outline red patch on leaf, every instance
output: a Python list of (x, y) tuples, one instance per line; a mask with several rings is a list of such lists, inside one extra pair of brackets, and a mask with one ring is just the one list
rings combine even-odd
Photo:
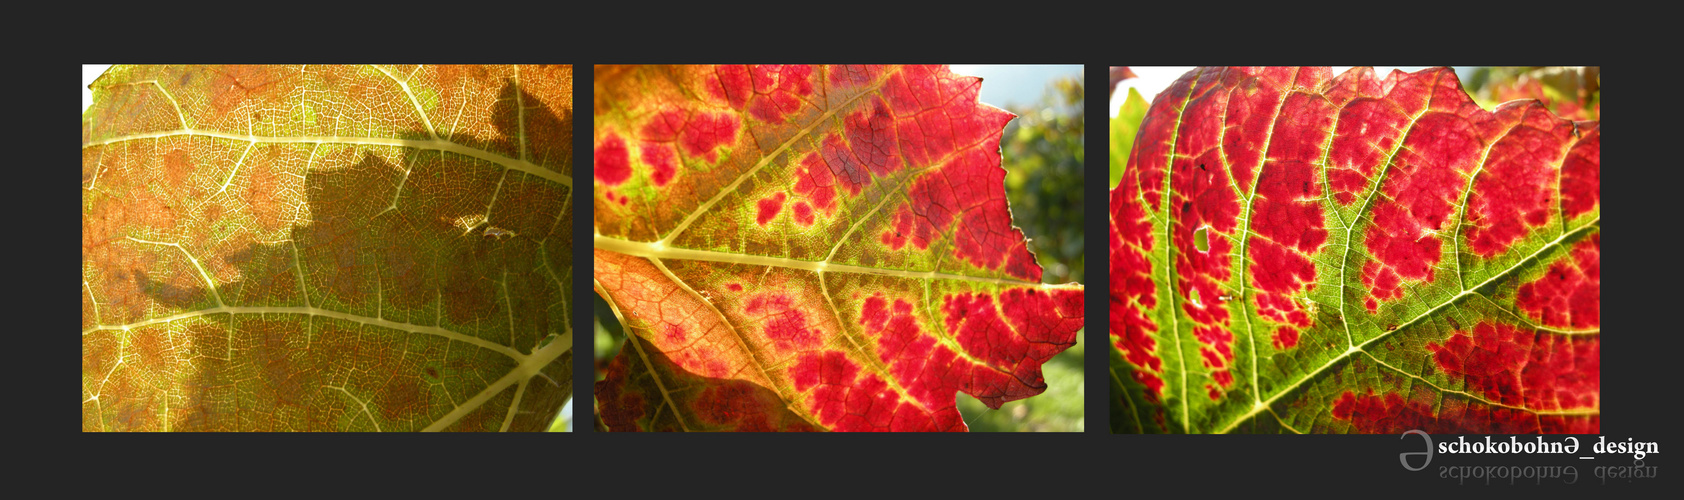
[[(999, 157), (997, 151), (972, 148), (959, 152), (935, 174), (918, 178), (911, 190), (911, 210), (918, 216), (914, 242), (921, 248), (926, 248), (933, 235), (947, 231), (956, 218), (962, 218), (954, 244), (955, 256), (983, 269), (999, 269), (1009, 275), (1028, 281), (1040, 282), (1042, 270), (1028, 251), (1025, 238), (1020, 230), (1011, 226), (1010, 215), (1003, 189), (1005, 172), (999, 166)], [(1008, 120), (1011, 115), (999, 115)], [(998, 148), (996, 136), (993, 148)]]
[(663, 144), (643, 143), (639, 149), (642, 161), (651, 166), (650, 179), (657, 186), (665, 186), (673, 179), (677, 170), (677, 161), (675, 153), (671, 146)]
[(758, 210), (756, 220), (760, 226), (764, 226), (777, 217), (781, 210), (786, 197), (784, 193), (780, 192), (769, 197), (758, 200), (757, 205)]
[(800, 65), (723, 65), (715, 67), (715, 74), (708, 78), (707, 90), (715, 97), (725, 99), (732, 108), (740, 110), (746, 109), (750, 115), (759, 120), (774, 123), (782, 122), (786, 116), (799, 110), (803, 98), (812, 95), (812, 66)]
[[(1040, 365), (1068, 347), (1074, 345), (1076, 332), (1083, 327), (1085, 302), (1081, 291), (1064, 289), (1052, 290), (1033, 288), (1013, 288), (1001, 293), (1001, 311), (1010, 325), (1028, 344), (1027, 357), (1034, 361), (1033, 368), (1038, 371), (1034, 377), (1039, 378), (1038, 370)], [(1049, 315), (1048, 310), (1056, 313)]]
[[(1205, 301), (1194, 303), (1191, 298), (1195, 291), (1203, 298), (1213, 300), (1222, 293), (1219, 284), (1230, 278), (1230, 261), (1231, 243), (1217, 233), (1233, 233), (1238, 227), (1237, 222), (1241, 207), (1228, 181), (1226, 169), (1216, 149), (1222, 129), (1214, 122), (1208, 121), (1198, 128), (1189, 125), (1181, 130), (1182, 140), (1175, 146), (1178, 153), (1198, 156), (1178, 157), (1173, 163), (1171, 210), (1177, 220), (1171, 230), (1171, 243), (1177, 249), (1175, 266), (1180, 275), (1176, 286), (1182, 294), (1184, 311), (1196, 322), (1208, 325), (1227, 325), (1228, 311)], [(1226, 102), (1226, 93), (1199, 92), (1188, 104), (1189, 113), (1217, 113)], [(1207, 251), (1200, 251), (1195, 243), (1195, 232), (1206, 227), (1210, 231)]]
[(1383, 397), (1375, 396), (1370, 389), (1366, 394), (1359, 396), (1349, 391), (1345, 392), (1334, 402), (1332, 415), (1335, 419), (1350, 421), (1359, 433), (1399, 433), (1414, 429), (1438, 429), (1437, 418), (1425, 402), (1405, 402), (1401, 396), (1394, 393), (1388, 393)]
[(964, 365), (954, 365), (958, 358), (944, 346), (939, 346), (934, 337), (923, 332), (913, 316), (911, 303), (896, 298), (891, 309), (886, 299), (879, 294), (867, 298), (863, 306), (860, 322), (868, 335), (877, 337), (877, 354), (897, 381), (910, 381), (906, 388), (910, 396), (932, 410), (954, 406), (954, 394), (961, 389), (960, 381), (951, 375), (967, 371)]
[(795, 204), (793, 208), (793, 216), (796, 223), (801, 226), (806, 227), (812, 226), (815, 221), (812, 206), (805, 201), (800, 201)]
[(1465, 382), (1467, 391), (1501, 404), (1537, 410), (1548, 410), (1598, 407), (1600, 380), (1599, 373), (1600, 349), (1599, 336), (1580, 337), (1525, 331), (1511, 325), (1485, 322), (1476, 326), (1472, 333), (1458, 332), (1441, 345), (1433, 341), (1426, 346), (1440, 370), (1451, 377)]
[(801, 161), (801, 170), (794, 189), (796, 193), (810, 198), (816, 207), (828, 214), (833, 213), (836, 206), (834, 200), (836, 195), (835, 184), (835, 179), (830, 170), (817, 153), (808, 153)]
[(839, 351), (803, 353), (791, 371), (796, 391), (812, 390), (807, 406), (822, 424), (833, 430), (848, 431), (903, 431), (964, 430), (964, 425), (956, 409), (952, 407), (950, 394), (948, 406), (932, 415), (919, 411), (916, 406), (901, 400), (894, 391), (886, 390), (886, 383), (877, 375), (867, 372), (860, 376), (859, 366)]
[[(1249, 239), (1248, 254), (1253, 262), (1246, 268), (1258, 293), (1254, 294), (1262, 316), (1280, 322), (1308, 328), (1310, 321), (1301, 304), (1289, 298), (1315, 289), (1316, 269), (1309, 256), (1319, 252), (1327, 237), (1319, 200), (1324, 190), (1319, 181), (1320, 148), (1327, 140), (1332, 124), (1332, 103), (1303, 94), (1293, 94), (1284, 100), (1254, 192), (1250, 229), (1262, 237)], [(1325, 74), (1299, 76), (1326, 79)]]
[(1001, 361), (1008, 366), (1025, 355), (1028, 347), (1024, 339), (1018, 338), (1008, 329), (995, 307), (992, 295), (962, 293), (944, 297), (942, 308), (947, 331), (952, 333), (964, 349), (975, 356), (984, 359)]
[(1277, 328), (1274, 332), (1272, 338), (1272, 344), (1278, 349), (1285, 349), (1293, 347), (1297, 344), (1299, 337), (1299, 331), (1293, 327), (1283, 326)]
[[(1164, 385), (1162, 379), (1151, 373), (1136, 369), (1132, 374), (1133, 378), (1145, 385), (1148, 390), (1147, 395), (1150, 397), (1161, 396)], [(1154, 357), (1155, 362), (1158, 359)]]
[(1157, 325), (1145, 316), (1145, 311), (1156, 306), (1156, 286), (1152, 279), (1151, 263), (1145, 256), (1154, 247), (1150, 233), (1151, 227), (1137, 198), (1124, 194), (1139, 189), (1138, 176), (1125, 173), (1120, 185), (1111, 195), (1110, 269), (1111, 295), (1109, 313), (1109, 332), (1123, 359), (1135, 367), (1133, 377), (1147, 386), (1149, 396), (1157, 396), (1164, 386), (1162, 379), (1154, 374), (1163, 371), (1161, 359), (1154, 354), (1156, 343), (1149, 333), (1157, 330)]
[(681, 325), (675, 324), (666, 324), (662, 334), (666, 342), (671, 345), (681, 345), (687, 338), (685, 329)]
[(743, 290), (743, 285), (736, 283), (731, 283), (726, 285), (726, 288), (734, 292), (739, 292)]
[(1385, 203), (1372, 203), (1369, 215), (1373, 222), (1362, 241), (1372, 261), (1364, 264), (1363, 281), (1372, 291), (1365, 305), (1371, 312), (1377, 310), (1379, 301), (1392, 300), (1402, 295), (1396, 286), (1385, 285), (1402, 281), (1433, 282), (1435, 265), (1440, 263), (1447, 230), (1451, 229), (1470, 176), (1478, 166), (1487, 144), (1506, 128), (1502, 121), (1514, 122), (1520, 115), (1497, 117), (1479, 108), (1461, 89), (1458, 80), (1447, 68), (1418, 72), (1397, 83), (1389, 97), (1400, 94), (1408, 98), (1400, 107), (1407, 110), (1418, 109), (1415, 99), (1423, 99), (1426, 109), (1413, 126), (1384, 173), (1380, 194)]
[(1200, 325), (1193, 328), (1194, 337), (1209, 347), (1201, 347), (1200, 352), (1204, 359), (1204, 366), (1212, 368), (1223, 368), (1227, 366), (1226, 362), (1234, 359), (1231, 347), (1234, 338), (1232, 333), (1221, 327)]
[(1364, 283), (1370, 286), (1370, 294), (1364, 303), (1366, 309), (1371, 312), (1377, 311), (1380, 300), (1393, 300), (1402, 296), (1402, 279), (1394, 270), (1376, 261), (1368, 261), (1362, 268), (1362, 279)]
[(680, 132), (679, 142), (687, 155), (705, 157), (708, 162), (716, 162), (718, 157), (717, 148), (734, 142), (741, 123), (736, 116), (726, 113), (704, 113), (695, 114), (685, 128)]
[(1556, 204), (1557, 165), (1573, 139), (1573, 123), (1555, 117), (1548, 109), (1534, 101), (1524, 104), (1510, 104), (1497, 110), (1497, 121), (1519, 122), (1491, 146), (1483, 166), (1468, 196), (1467, 219), (1464, 228), (1468, 246), (1477, 256), (1490, 257), (1505, 251), (1531, 230), (1549, 223), (1552, 209)]
[(1568, 218), (1576, 217), (1596, 209), (1600, 201), (1600, 131), (1599, 122), (1581, 122), (1577, 126), (1581, 138), (1570, 150), (1561, 168), (1561, 190), (1563, 215)]
[(596, 180), (610, 186), (616, 186), (627, 180), (631, 174), (628, 152), (624, 140), (619, 136), (610, 132), (594, 150), (595, 165), (593, 174)]
[(895, 125), (908, 161), (914, 164), (927, 164), (939, 161), (958, 149), (971, 146), (979, 141), (988, 142), (983, 149), (997, 151), (999, 127), (986, 115), (993, 114), (1010, 115), (999, 110), (977, 104), (976, 96), (981, 79), (950, 74), (942, 67), (909, 67), (889, 78), (883, 89), (890, 111), (898, 118)]
[(905, 246), (909, 236), (912, 232), (912, 215), (903, 203), (900, 208), (895, 212), (893, 226), (880, 234), (880, 241), (892, 250), (899, 250)]
[(1249, 243), (1248, 253), (1253, 263), (1247, 267), (1254, 289), (1253, 295), (1258, 315), (1279, 322), (1306, 328), (1310, 326), (1311, 320), (1304, 308), (1294, 297), (1313, 289), (1316, 273), (1314, 265), (1306, 256), (1266, 238), (1253, 238)]
[(715, 75), (709, 78), (709, 84), (707, 88), (715, 97), (725, 99), (733, 109), (742, 109), (752, 94), (753, 86), (748, 66), (738, 65), (721, 65), (715, 67)]
[(775, 123), (782, 122), (786, 116), (799, 110), (803, 98), (812, 94), (812, 66), (800, 65), (761, 65), (752, 67), (751, 74), (756, 95), (748, 104), (748, 110), (751, 115), (760, 120)]
[(778, 216), (778, 212), (783, 209), (783, 200), (786, 195), (780, 194), (771, 195), (754, 203), (759, 209), (758, 214), (754, 215), (754, 222), (758, 222), (759, 226), (766, 226), (766, 222), (770, 222)]
[(893, 124), (893, 119), (889, 114), (886, 106), (881, 99), (873, 99), (870, 109), (848, 114), (844, 121), (844, 129), (849, 141), (854, 158), (863, 163), (875, 176), (885, 176), (902, 167), (903, 163), (897, 152), (899, 148)]
[(875, 294), (865, 300), (862, 304), (862, 311), (860, 324), (865, 325), (868, 331), (881, 331), (888, 320), (888, 312), (887, 303), (884, 297), (880, 294)]
[[(1001, 293), (999, 310), (990, 295), (962, 293), (944, 296), (942, 310), (946, 326), (966, 352), (999, 369), (974, 365), (963, 389), (993, 409), (1006, 402), (1035, 395), (1045, 391), (1045, 384), (1039, 367), (1058, 352), (1075, 342), (1075, 331), (1080, 328), (1082, 309), (1079, 292), (1066, 290), (1050, 293), (1032, 288), (1014, 288)], [(1033, 311), (1044, 311), (1055, 310), (1059, 319), (1037, 322), (1029, 317)]]
[(841, 65), (829, 67), (828, 81), (832, 86), (844, 89), (866, 85), (873, 81), (881, 74), (883, 69), (881, 65)]
[(1370, 187), (1374, 176), (1401, 139), (1407, 128), (1409, 116), (1392, 101), (1373, 98), (1361, 98), (1351, 102), (1340, 111), (1333, 141), (1328, 152), (1327, 182), (1329, 190), (1340, 205), (1349, 206), (1360, 200), (1359, 196)]
[[(918, 430), (956, 430), (960, 427), (953, 397), (959, 390), (975, 396), (993, 409), (1002, 403), (1040, 393), (1045, 387), (1039, 366), (1075, 341), (1075, 331), (1079, 329), (1082, 315), (1081, 294), (1076, 291), (1046, 292), (1031, 288), (1008, 289), (1002, 296), (1000, 310), (996, 310), (990, 296), (965, 294), (947, 297), (943, 310), (950, 331), (956, 332), (962, 347), (985, 362), (977, 365), (960, 357), (918, 326), (912, 303), (897, 299), (892, 302), (879, 294), (864, 299), (860, 321), (867, 335), (878, 338), (876, 354), (913, 399), (930, 412), (902, 414), (915, 408), (904, 403), (897, 407), (895, 420)], [(1044, 311), (1055, 311), (1057, 315), (1043, 318)]]
[(862, 188), (870, 184), (872, 180), (871, 175), (862, 163), (858, 161), (843, 143), (842, 138), (834, 134), (827, 134), (822, 141), (820, 153), (825, 164), (829, 169), (831, 174), (850, 195), (858, 195)]
[(684, 129), (688, 119), (688, 113), (682, 110), (670, 109), (659, 113), (642, 127), (640, 137), (643, 141), (656, 142), (670, 142), (677, 139), (679, 132)]
[(778, 294), (755, 296), (748, 300), (744, 309), (745, 314), (753, 316), (756, 324), (763, 325), (763, 333), (771, 342), (774, 347), (781, 351), (796, 350), (807, 350), (817, 348), (821, 340), (821, 332), (808, 323), (807, 315), (796, 305), (790, 296)]
[(1521, 285), (1515, 292), (1516, 306), (1535, 320), (1546, 326), (1562, 328), (1594, 328), (1600, 326), (1600, 232), (1576, 243), (1569, 257), (1552, 263), (1545, 275)]
[[(1555, 416), (1541, 417), (1526, 411), (1467, 402), (1460, 399), (1445, 399), (1442, 404), (1435, 404), (1430, 393), (1406, 400), (1397, 393), (1387, 393), (1380, 397), (1369, 390), (1360, 395), (1347, 391), (1334, 401), (1332, 414), (1335, 419), (1349, 421), (1357, 432), (1366, 433), (1399, 434), (1406, 431), (1419, 429), (1432, 434), (1457, 434), (1480, 433), (1505, 434), (1564, 433), (1580, 431), (1595, 433), (1599, 426), (1599, 417)], [(1435, 415), (1434, 406), (1441, 407)]]
[(725, 378), (731, 375), (733, 370), (723, 359), (719, 348), (701, 342), (694, 346), (680, 350), (681, 346), (673, 345), (657, 346), (667, 352), (672, 352), (676, 350), (671, 359), (675, 364), (688, 371), (705, 377), (716, 378)]

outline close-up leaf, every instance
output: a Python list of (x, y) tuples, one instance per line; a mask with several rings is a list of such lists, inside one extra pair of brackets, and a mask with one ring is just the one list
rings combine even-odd
[(117, 66), (93, 82), (94, 102), (82, 118), (82, 428), (86, 431), (541, 431), (551, 428), (571, 392), (572, 71), (568, 66), (292, 66)]
[(956, 393), (970, 394), (991, 408), (1047, 390), (1040, 365), (1074, 344), (1084, 318), (1080, 284), (1042, 284), (1042, 270), (1008, 207), (1000, 137), (1012, 114), (977, 101), (981, 79), (953, 74), (944, 66), (787, 66), (599, 66), (595, 72), (594, 286), (625, 330), (625, 340), (596, 386), (598, 426), (615, 431), (962, 431), (968, 428), (956, 406)]
[(1432, 433), (1598, 433), (1600, 428), (1600, 122), (1570, 121), (1530, 98), (1482, 109), (1448, 67), (1381, 76), (1362, 66), (1336, 76), (1327, 68), (1199, 68), (1184, 75), (1154, 99), (1129, 150), (1112, 149), (1112, 164), (1127, 164), (1110, 200), (1111, 425), (1114, 433), (1394, 433), (1417, 429)]

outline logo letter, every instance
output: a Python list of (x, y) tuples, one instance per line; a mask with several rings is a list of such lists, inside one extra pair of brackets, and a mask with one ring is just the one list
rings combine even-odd
[[(1399, 436), (1401, 440), (1406, 436), (1412, 434), (1420, 435), (1424, 440), (1426, 444), (1426, 452), (1407, 452), (1399, 454), (1399, 459), (1404, 468), (1411, 471), (1419, 471), (1426, 468), (1430, 463), (1433, 452), (1433, 444), (1429, 434), (1417, 429), (1408, 431)], [(1411, 467), (1408, 461), (1408, 457), (1414, 455), (1425, 455), (1426, 459), (1420, 467)]]

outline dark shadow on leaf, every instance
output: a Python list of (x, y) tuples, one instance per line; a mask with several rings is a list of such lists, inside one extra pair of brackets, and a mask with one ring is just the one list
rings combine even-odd
[[(215, 285), (224, 303), (231, 307), (311, 307), (386, 321), (450, 329), (529, 353), (567, 328), (563, 320), (571, 273), (571, 215), (559, 216), (567, 188), (465, 156), (433, 150), (404, 149), (397, 161), (368, 150), (324, 146), (305, 179), (303, 220), (295, 221), (284, 240), (209, 247), (199, 259), (236, 270), (218, 273), (210, 266), (213, 279), (240, 278)], [(352, 321), (284, 314), (240, 315), (209, 315), (187, 327), (187, 339), (200, 356), (168, 406), (175, 430), (338, 430), (348, 425), (367, 426), (374, 417), (383, 422), (431, 422), (514, 367), (511, 359), (425, 335), (405, 334)], [(511, 429), (545, 430), (572, 392), (571, 357), (564, 355), (525, 386)], [(216, 306), (200, 276), (155, 280), (139, 268), (126, 271), (142, 293), (171, 311), (153, 317)], [(571, 110), (559, 117), (533, 95), (523, 92), (527, 136), (571, 132)], [(446, 430), (497, 430), (503, 425), (514, 386)], [(506, 79), (495, 113), (506, 157), (518, 158), (514, 81)], [(136, 397), (105, 403), (118, 414), (105, 423), (144, 427), (165, 400)], [(571, 136), (530, 143), (528, 153), (541, 166), (547, 154), (569, 159), (558, 170), (570, 174)], [(492, 221), (515, 236), (490, 237), (485, 230)], [(406, 130), (399, 138), (432, 140), (426, 130)], [(285, 416), (277, 421), (252, 423), (252, 414)], [(548, 246), (540, 240), (555, 233)]]

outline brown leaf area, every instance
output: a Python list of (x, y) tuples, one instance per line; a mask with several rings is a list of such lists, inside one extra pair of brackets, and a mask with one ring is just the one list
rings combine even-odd
[[(277, 431), (544, 430), (571, 394), (566, 286), (570, 274), (571, 69), (567, 67), (307, 66), (119, 66), (95, 81), (95, 104), (83, 118), (83, 429), (95, 431)], [(492, 225), (520, 236), (489, 239), (481, 234)]]

